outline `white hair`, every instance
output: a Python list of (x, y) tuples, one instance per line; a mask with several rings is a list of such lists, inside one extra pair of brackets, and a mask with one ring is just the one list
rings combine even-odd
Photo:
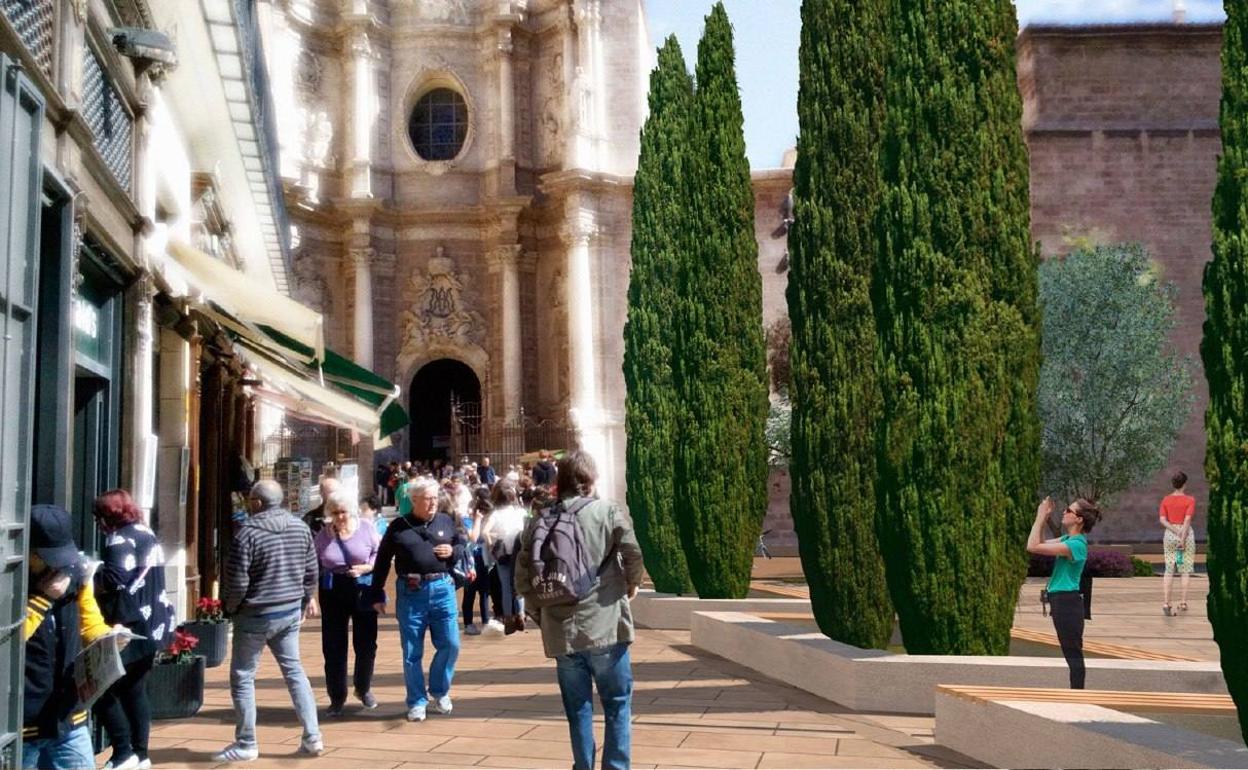
[(441, 493), (441, 487), (440, 483), (433, 478), (422, 476), (411, 482), (407, 486), (406, 491), (410, 499), (414, 499), (424, 493), (431, 491)]
[(359, 516), (356, 501), (344, 489), (339, 489), (330, 493), (324, 500), (324, 520), (328, 523), (332, 518), (330, 510), (345, 510), (353, 517)]

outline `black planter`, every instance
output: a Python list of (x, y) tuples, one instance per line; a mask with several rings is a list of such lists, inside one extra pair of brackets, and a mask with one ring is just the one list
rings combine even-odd
[(203, 656), (207, 667), (215, 667), (221, 665), (227, 656), (229, 623), (214, 623), (203, 621), (192, 621), (181, 624), (180, 629), (198, 639), (198, 643), (195, 649), (195, 653)]
[(153, 719), (179, 719), (194, 716), (203, 705), (204, 691), (205, 659), (197, 654), (190, 661), (182, 663), (156, 663), (146, 679), (146, 687)]

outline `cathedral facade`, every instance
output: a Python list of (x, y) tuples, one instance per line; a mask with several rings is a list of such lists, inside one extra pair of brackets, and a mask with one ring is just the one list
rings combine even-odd
[(292, 295), (324, 314), (327, 344), (401, 385), (412, 424), (384, 448), (362, 440), (358, 459), (447, 457), (454, 448), (447, 416), (451, 400), (483, 436), (495, 425), (531, 431), (525, 448), (552, 447), (554, 433), (533, 434), (533, 425), (555, 425), (598, 458), (604, 493), (622, 496), (623, 428), (622, 326), (626, 315), (632, 182), (652, 60), (642, 0), (270, 0), (261, 10), (281, 155), (281, 172), (294, 237)]

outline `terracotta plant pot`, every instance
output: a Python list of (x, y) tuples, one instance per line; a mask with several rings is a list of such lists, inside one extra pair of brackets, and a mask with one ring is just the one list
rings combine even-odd
[(179, 663), (156, 663), (145, 681), (153, 719), (180, 719), (194, 716), (203, 705), (204, 694), (205, 658), (196, 654), (190, 661)]
[(230, 623), (216, 623), (204, 621), (189, 621), (180, 626), (181, 630), (195, 637), (199, 640), (194, 652), (205, 657), (205, 665), (209, 668), (221, 665), (227, 655)]

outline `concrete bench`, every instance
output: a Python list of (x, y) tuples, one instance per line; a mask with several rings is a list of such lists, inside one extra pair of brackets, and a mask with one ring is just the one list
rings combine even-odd
[(997, 767), (1200, 767), (1231, 768), (1248, 766), (1248, 749), (1237, 743), (1143, 716), (1140, 712), (1203, 716), (1234, 716), (1234, 705), (1229, 695), (1210, 693), (1074, 690), (1051, 688), (941, 685), (936, 688), (936, 743)]

